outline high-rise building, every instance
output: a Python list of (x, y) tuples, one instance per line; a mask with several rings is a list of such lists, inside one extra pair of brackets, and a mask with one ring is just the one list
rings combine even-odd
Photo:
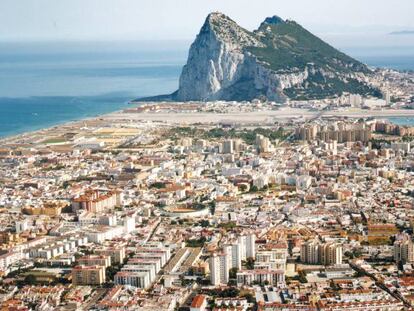
[(231, 267), (231, 261), (232, 263), (231, 255), (224, 252), (223, 253), (217, 254), (213, 254), (210, 258), (210, 280), (212, 285), (214, 285), (227, 284), (229, 280), (229, 271)]
[(281, 270), (284, 271), (286, 270), (288, 252), (287, 251), (287, 244), (280, 243), (275, 245), (273, 244), (268, 245), (263, 249), (258, 250), (256, 254), (255, 269)]
[(241, 251), (241, 259), (244, 260), (251, 257), (251, 258), (255, 258), (256, 253), (255, 251), (255, 247), (256, 237), (253, 233), (248, 235), (245, 235), (239, 236), (238, 241), (239, 245), (240, 243)]
[(72, 285), (99, 285), (104, 283), (106, 279), (105, 270), (105, 266), (77, 266), (72, 269)]
[(226, 154), (230, 154), (234, 153), (234, 144), (233, 140), (227, 140), (223, 142), (222, 147), (222, 153)]
[(335, 265), (342, 264), (343, 250), (342, 245), (338, 243), (322, 243), (316, 240), (309, 240), (302, 244), (301, 249), (301, 261), (305, 263), (312, 264)]
[(232, 268), (236, 268), (240, 270), (242, 268), (241, 264), (242, 260), (246, 260), (248, 258), (255, 258), (256, 252), (255, 248), (256, 236), (253, 234), (246, 235), (238, 236), (237, 242), (224, 245), (222, 253), (214, 253), (210, 258), (210, 277), (212, 285), (227, 284), (229, 280), (229, 270)]
[(241, 245), (238, 243), (234, 243), (232, 244), (226, 244), (223, 248), (223, 249), (226, 253), (231, 255), (231, 264), (230, 268), (236, 268), (240, 270), (241, 268), (242, 256), (242, 252)]
[(238, 153), (239, 152), (243, 150), (244, 150), (245, 146), (242, 140), (240, 139), (234, 139), (233, 142), (233, 150)]
[(301, 250), (300, 254), (301, 262), (311, 264), (318, 264), (319, 262), (319, 247), (320, 245), (318, 241), (314, 240), (310, 240), (305, 242), (301, 245)]
[(337, 243), (326, 243), (328, 244), (324, 244), (320, 245), (319, 252), (319, 257), (320, 257), (319, 261), (321, 264), (328, 265), (337, 265), (342, 264), (342, 255), (343, 257), (342, 251), (343, 253), (342, 245)]
[(349, 105), (352, 107), (361, 107), (361, 106), (363, 102), (361, 95), (357, 94), (350, 94), (349, 97)]
[(387, 106), (391, 104), (391, 94), (389, 90), (388, 89), (386, 90), (385, 91), (383, 95), (383, 99), (384, 99)]
[(371, 138), (371, 129), (365, 124), (333, 123), (328, 126), (324, 126), (320, 127), (313, 125), (307, 125), (299, 127), (295, 131), (296, 138), (300, 140), (304, 140), (311, 141), (317, 139), (324, 142), (337, 141), (337, 143), (353, 142), (360, 141), (366, 144)]
[(256, 146), (260, 153), (261, 152), (269, 152), (272, 146), (268, 137), (258, 134), (256, 136), (255, 142)]
[(77, 260), (79, 265), (82, 266), (102, 266), (107, 267), (111, 266), (111, 257), (107, 255), (87, 255), (82, 257)]
[(394, 260), (397, 262), (401, 262), (404, 264), (408, 262), (413, 262), (414, 260), (414, 252), (413, 243), (410, 235), (406, 233), (404, 233), (396, 236), (396, 240), (394, 243)]

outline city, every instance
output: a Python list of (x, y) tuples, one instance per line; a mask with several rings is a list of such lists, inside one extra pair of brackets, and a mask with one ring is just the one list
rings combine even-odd
[(414, 39), (414, 0), (356, 0), (292, 0), (288, 1), (250, 0), (150, 0), (1, 0), (0, 13), (0, 311), (414, 311)]
[[(132, 107), (124, 111), (5, 139), (1, 146), (0, 200), (2, 225), (0, 267), (2, 275), (0, 300), (3, 309), (29, 310), (30, 306), (43, 310), (111, 309), (168, 310), (366, 310), (366, 305), (379, 310), (403, 310), (414, 305), (414, 249), (412, 239), (413, 226), (414, 180), (412, 169), (414, 159), (410, 143), (414, 128), (395, 125), (382, 118), (354, 118), (332, 115), (325, 110), (311, 114), (310, 110), (291, 108), (277, 117), (280, 107), (274, 104), (257, 102), (239, 104), (220, 102), (208, 104), (199, 109), (197, 104), (159, 104), (136, 110)], [(210, 113), (217, 121), (198, 122), (197, 116)], [(255, 122), (253, 111), (270, 115)], [(187, 122), (176, 123), (174, 115), (186, 115)], [(300, 116), (286, 114), (295, 109), (302, 111)], [(249, 114), (248, 122), (236, 117)], [(149, 120), (159, 115), (165, 121)]]

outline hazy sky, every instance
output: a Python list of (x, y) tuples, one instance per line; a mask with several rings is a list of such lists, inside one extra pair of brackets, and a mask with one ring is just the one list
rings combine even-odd
[(367, 32), (385, 32), (404, 29), (414, 29), (414, 0), (246, 0), (0, 0), (0, 40), (29, 40), (122, 39), (146, 40), (151, 39), (192, 39), (199, 30), (207, 14), (212, 11), (223, 11), (247, 29), (255, 29), (266, 16), (275, 15), (295, 20), (306, 27), (320, 34)]

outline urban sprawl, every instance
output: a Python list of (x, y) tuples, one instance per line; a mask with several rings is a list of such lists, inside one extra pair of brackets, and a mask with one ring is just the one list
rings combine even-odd
[(119, 112), (4, 139), (0, 143), (0, 302), (1, 310), (358, 310), (410, 310), (414, 304), (414, 248), (412, 239), (414, 220), (414, 156), (411, 149), (414, 128), (394, 124), (385, 118), (392, 116), (414, 116), (412, 109), (412, 75), (383, 71), (388, 81), (384, 86), (384, 99), (363, 98), (349, 93), (332, 100), (299, 101), (281, 105), (269, 102), (142, 103)]

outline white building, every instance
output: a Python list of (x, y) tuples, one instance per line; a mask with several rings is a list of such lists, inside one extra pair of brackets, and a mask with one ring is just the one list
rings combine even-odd
[(237, 285), (240, 286), (247, 285), (251, 285), (255, 283), (275, 286), (278, 285), (285, 285), (285, 270), (242, 270), (237, 273)]
[(149, 279), (149, 274), (145, 272), (131, 272), (121, 271), (117, 273), (116, 274), (114, 278), (114, 283), (117, 285), (128, 285), (136, 287), (145, 289), (149, 287), (151, 283)]
[(394, 260), (397, 262), (401, 262), (404, 264), (411, 262), (414, 262), (414, 249), (412, 240), (410, 235), (406, 233), (404, 233), (396, 236), (396, 240), (394, 243)]
[(220, 254), (213, 254), (210, 258), (210, 262), (209, 266), (210, 270), (210, 278), (211, 284), (216, 286), (222, 284), (227, 284), (229, 280), (229, 271), (231, 267), (232, 262), (231, 255), (226, 253), (222, 253)]

